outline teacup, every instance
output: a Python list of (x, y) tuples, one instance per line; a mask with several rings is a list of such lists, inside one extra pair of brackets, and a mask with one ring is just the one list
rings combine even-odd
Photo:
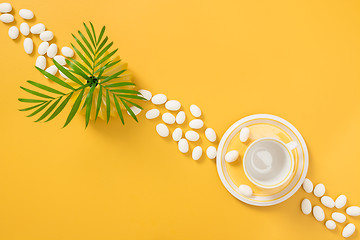
[(282, 185), (284, 183), (289, 179), (294, 168), (294, 157), (292, 151), (297, 146), (296, 142), (290, 142), (286, 144), (283, 141), (273, 138), (268, 137), (259, 139), (250, 144), (244, 155), (243, 162), (243, 167), (246, 175), (250, 181), (259, 187), (264, 188), (275, 188)]

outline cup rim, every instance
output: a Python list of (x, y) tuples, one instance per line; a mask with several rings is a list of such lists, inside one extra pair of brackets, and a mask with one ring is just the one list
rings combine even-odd
[[(244, 154), (243, 161), (243, 167), (245, 174), (250, 181), (257, 186), (261, 188), (268, 188), (266, 189), (275, 188), (280, 186), (283, 184), (289, 179), (294, 168), (294, 159), (293, 155), (291, 151), (282, 140), (277, 139), (272, 137), (265, 137), (256, 140), (249, 145), (246, 150)], [(246, 157), (251, 147), (257, 143), (266, 140), (270, 140), (275, 141), (283, 145), (287, 151), (290, 157), (291, 165), (289, 171), (285, 177), (279, 182), (275, 184), (268, 185), (260, 183), (253, 179), (247, 171), (246, 164), (245, 165), (246, 159)]]

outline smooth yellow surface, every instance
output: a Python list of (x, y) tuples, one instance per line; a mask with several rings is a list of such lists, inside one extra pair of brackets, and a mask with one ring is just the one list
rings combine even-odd
[[(129, 66), (139, 87), (148, 89), (155, 93), (165, 93), (169, 98), (179, 100), (187, 110), (189, 105), (195, 103), (202, 108), (206, 125), (215, 129), (220, 137), (233, 122), (247, 115), (257, 113), (271, 113), (284, 118), (296, 126), (307, 142), (310, 155), (309, 179), (324, 183), (331, 198), (346, 193), (351, 204), (360, 204), (359, 182), (360, 156), (359, 140), (360, 130), (360, 2), (356, 0), (238, 1), (151, 0), (71, 1), (16, 0), (12, 2), (17, 13), (20, 8), (31, 8), (37, 16), (30, 24), (41, 22), (54, 32), (59, 46), (69, 45), (71, 34), (82, 27), (82, 21), (92, 20), (98, 28), (105, 23), (110, 37)], [(84, 129), (84, 118), (78, 115), (67, 128), (61, 129), (65, 115), (49, 123), (34, 123), (17, 109), (23, 106), (16, 99), (24, 95), (19, 88), (27, 79), (46, 81), (34, 68), (36, 54), (26, 55), (23, 49), (23, 36), (14, 42), (7, 35), (9, 25), (0, 23), (1, 82), (0, 93), (0, 134), (0, 239), (14, 240), (175, 239), (339, 239), (342, 223), (333, 233), (311, 217), (300, 213), (300, 200), (308, 196), (317, 205), (319, 200), (301, 190), (283, 204), (264, 208), (248, 206), (231, 196), (218, 179), (214, 161), (204, 157), (197, 162), (179, 152), (175, 143), (170, 139), (162, 139), (155, 132), (156, 121), (147, 121), (142, 112), (139, 125), (128, 118), (125, 128), (117, 118), (108, 125), (101, 121)], [(348, 218), (360, 228), (360, 218)], [(16, 13), (17, 27), (22, 22)], [(326, 218), (330, 217), (331, 210), (326, 210)], [(204, 139), (200, 145), (209, 146)], [(358, 231), (352, 239), (359, 239)]]

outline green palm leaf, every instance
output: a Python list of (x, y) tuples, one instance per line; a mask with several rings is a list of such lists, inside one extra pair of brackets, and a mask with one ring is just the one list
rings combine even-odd
[[(106, 26), (101, 28), (98, 36), (93, 25), (90, 21), (89, 24), (83, 23), (85, 31), (78, 31), (78, 36), (72, 35), (78, 47), (71, 45), (79, 59), (70, 58), (65, 60), (70, 69), (66, 68), (54, 60), (53, 61), (58, 70), (69, 79), (63, 80), (55, 75), (53, 75), (42, 69), (36, 67), (43, 75), (56, 84), (60, 89), (54, 88), (35, 81), (27, 81), (34, 89), (26, 87), (20, 87), (23, 90), (37, 98), (19, 98), (19, 102), (31, 104), (29, 106), (18, 110), (21, 111), (33, 111), (27, 116), (31, 117), (40, 114), (36, 122), (46, 119), (45, 122), (52, 120), (60, 114), (66, 107), (72, 97), (78, 94), (71, 108), (63, 127), (67, 126), (78, 112), (86, 91), (88, 92), (82, 107), (85, 108), (85, 127), (87, 127), (90, 121), (90, 115), (94, 112), (96, 121), (103, 103), (103, 96), (105, 96), (105, 103), (106, 121), (109, 122), (111, 111), (111, 98), (113, 98), (116, 110), (123, 124), (125, 122), (121, 107), (123, 106), (134, 120), (138, 121), (137, 117), (131, 109), (131, 105), (142, 109), (140, 105), (130, 100), (144, 100), (139, 92), (131, 89), (125, 89), (129, 86), (136, 86), (131, 82), (120, 82), (117, 79), (121, 78), (126, 69), (120, 70), (113, 74), (107, 75), (110, 69), (119, 66), (120, 60), (115, 60), (113, 56), (117, 53), (118, 49), (111, 49), (115, 43), (109, 42), (109, 38), (105, 34)], [(91, 111), (94, 106), (95, 111)], [(95, 92), (96, 86), (98, 88)]]

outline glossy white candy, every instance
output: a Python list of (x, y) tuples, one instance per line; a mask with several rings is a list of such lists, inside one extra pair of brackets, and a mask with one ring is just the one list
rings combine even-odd
[(248, 140), (250, 132), (249, 128), (245, 127), (241, 129), (239, 137), (240, 137), (240, 141), (242, 142), (246, 142)]
[(50, 31), (43, 31), (45, 32), (41, 32), (40, 35), (40, 39), (43, 41), (50, 41), (52, 40), (54, 36), (52, 32)]
[(57, 68), (55, 65), (51, 65), (53, 66), (48, 67), (45, 71), (53, 75), (55, 75), (56, 74), (58, 69)]
[(191, 121), (190, 122), (189, 124), (190, 128), (195, 129), (200, 129), (204, 126), (204, 122), (200, 119), (195, 119)]
[(153, 96), (151, 100), (153, 104), (158, 105), (164, 104), (167, 100), (167, 99), (166, 95), (162, 94), (155, 94), (157, 95)]
[(302, 188), (306, 191), (304, 192), (311, 193), (313, 190), (313, 183), (307, 178), (305, 178), (305, 179), (302, 186), (304, 187)]
[(326, 227), (330, 230), (334, 230), (336, 227), (336, 223), (332, 220), (327, 220), (325, 224)]
[(250, 186), (246, 185), (240, 185), (238, 189), (239, 189), (239, 192), (243, 195), (247, 197), (251, 197), (253, 195), (253, 191)]
[[(69, 79), (68, 78), (63, 72), (59, 70), (60, 75), (65, 79)], [(64, 69), (69, 70), (69, 68), (65, 67), (64, 68)]]
[(144, 89), (140, 89), (139, 91), (142, 97), (144, 97), (148, 102), (152, 97), (152, 93), (149, 91)]
[(185, 138), (190, 141), (195, 142), (193, 141), (198, 141), (200, 137), (198, 133), (194, 131), (190, 130), (191, 131), (187, 131), (185, 134)]
[(313, 215), (317, 221), (323, 221), (325, 218), (325, 214), (323, 209), (319, 206), (314, 206), (313, 211)]
[(0, 12), (3, 13), (7, 13), (12, 11), (12, 7), (10, 3), (1, 3), (0, 6)]
[(310, 200), (305, 198), (305, 199), (302, 200), (301, 205), (301, 209), (303, 213), (303, 214), (307, 215), (311, 213), (312, 209), (312, 205), (310, 201)]
[(40, 34), (45, 31), (45, 25), (41, 23), (40, 23), (38, 24), (37, 24), (31, 27), (30, 32), (33, 34)]
[(174, 124), (175, 122), (175, 116), (170, 113), (165, 113), (162, 115), (162, 119), (165, 123), (170, 124)]
[(344, 228), (342, 232), (342, 236), (345, 238), (347, 238), (351, 236), (353, 236), (351, 235), (355, 232), (355, 228), (356, 229), (354, 224), (350, 223), (348, 224), (347, 224)]
[(193, 150), (192, 154), (192, 158), (195, 160), (199, 160), (202, 155), (203, 150), (202, 149), (200, 146), (196, 146)]
[(189, 150), (189, 145), (186, 139), (182, 138), (183, 139), (180, 139), (178, 143), (178, 147), (179, 151), (183, 153), (187, 153)]
[(35, 66), (43, 70), (46, 68), (46, 58), (43, 56), (38, 56), (37, 60), (36, 58), (36, 62)]
[(54, 60), (58, 63), (63, 66), (66, 65), (65, 57), (61, 55), (56, 55), (54, 58)]
[(8, 33), (8, 34), (11, 39), (17, 39), (17, 38), (19, 35), (19, 31), (17, 27), (15, 26), (13, 26), (9, 28)]
[(69, 47), (63, 47), (61, 50), (62, 54), (66, 57), (70, 57), (70, 58), (74, 56), (74, 51)]
[(10, 14), (2, 14), (0, 17), (0, 21), (4, 22), (5, 23), (10, 23), (14, 21), (14, 16)]
[(318, 197), (322, 197), (325, 193), (325, 186), (322, 184), (317, 184), (314, 189), (314, 195)]
[(183, 134), (183, 132), (181, 128), (176, 128), (173, 132), (172, 137), (174, 141), (178, 141), (182, 138)]
[(165, 124), (161, 123), (157, 125), (156, 128), (157, 133), (162, 137), (166, 137), (169, 136), (169, 130), (167, 126)]
[(349, 207), (346, 209), (346, 213), (350, 216), (360, 216), (360, 207), (356, 206), (352, 206), (350, 207)]
[(175, 100), (170, 100), (166, 102), (165, 107), (168, 110), (172, 111), (176, 111), (180, 109), (181, 107), (181, 103), (179, 101)]
[[(134, 114), (134, 115), (138, 115), (142, 110), (139, 108), (135, 106), (131, 106), (130, 108)], [(126, 112), (130, 115), (131, 115), (128, 111)]]
[(147, 119), (153, 119), (157, 118), (160, 114), (160, 111), (157, 109), (152, 109), (148, 111), (147, 111), (145, 116), (146, 116)]
[(196, 117), (200, 117), (202, 112), (201, 113), (201, 109), (197, 106), (195, 105), (191, 105), (190, 107), (190, 111), (193, 116)]
[(30, 32), (30, 28), (28, 24), (24, 22), (20, 24), (20, 31), (24, 36), (28, 36)]
[(344, 195), (340, 195), (335, 201), (335, 207), (339, 209), (344, 207), (345, 206), (347, 201), (347, 197)]
[(346, 221), (346, 216), (343, 214), (339, 212), (335, 212), (331, 214), (332, 218), (332, 219), (339, 223), (342, 223)]
[(185, 112), (184, 111), (180, 111), (176, 116), (176, 123), (179, 124), (183, 124), (186, 118)]
[(47, 42), (43, 42), (39, 45), (38, 49), (38, 53), (41, 55), (47, 54), (46, 53), (49, 47), (49, 43)]
[(211, 142), (215, 142), (217, 138), (215, 131), (211, 128), (207, 128), (205, 131), (205, 135), (207, 139)]
[(31, 38), (26, 38), (24, 41), (24, 49), (27, 54), (31, 54), (33, 51), (33, 46), (34, 48), (33, 42)]
[(225, 156), (225, 161), (230, 163), (235, 161), (237, 160), (239, 156), (239, 152), (235, 150), (231, 150), (233, 151), (229, 151)]
[(20, 9), (19, 14), (23, 19), (25, 19), (29, 20), (33, 18), (34, 17), (34, 13), (30, 10), (26, 9)]
[(50, 58), (54, 58), (56, 56), (58, 49), (57, 45), (53, 43), (53, 44), (50, 45), (47, 51), (47, 56)]
[(210, 146), (209, 148), (208, 146), (206, 153), (208, 157), (208, 158), (213, 159), (215, 159), (217, 152), (216, 148), (214, 146)]
[(331, 197), (327, 196), (323, 196), (322, 198), (321, 196), (321, 203), (325, 206), (329, 208), (334, 208), (335, 206), (335, 202)]

